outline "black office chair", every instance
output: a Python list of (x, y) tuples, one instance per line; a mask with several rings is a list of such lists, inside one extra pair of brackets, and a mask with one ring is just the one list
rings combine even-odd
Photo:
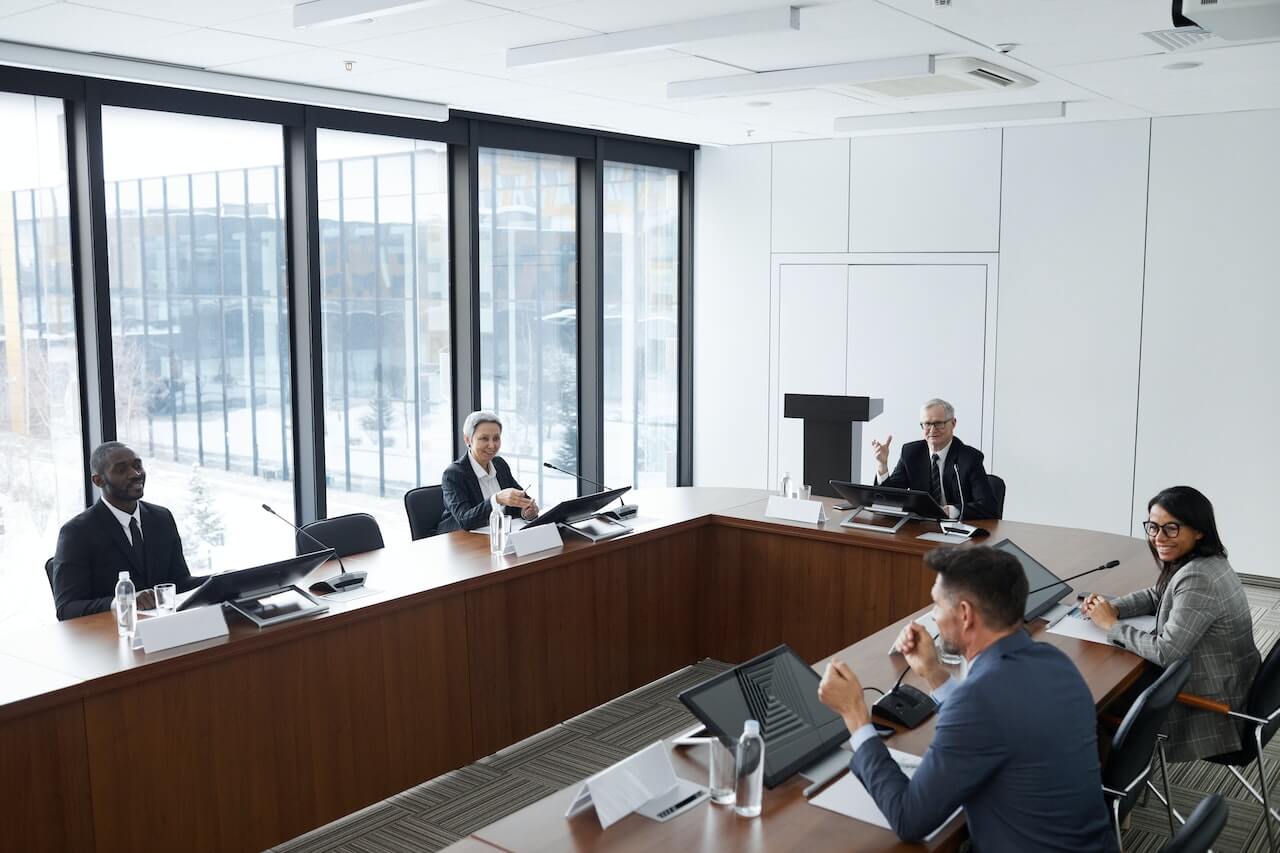
[(414, 488), (404, 494), (404, 502), (413, 541), (437, 535), (439, 525), (445, 513), (442, 485), (434, 485)]
[[(1280, 821), (1280, 814), (1270, 807), (1266, 781), (1267, 773), (1263, 759), (1264, 749), (1280, 726), (1280, 642), (1268, 654), (1258, 671), (1247, 695), (1243, 711), (1234, 710), (1219, 702), (1190, 694), (1183, 694), (1178, 697), (1180, 702), (1194, 708), (1222, 714), (1245, 722), (1241, 749), (1205, 758), (1209, 762), (1225, 766), (1264, 808), (1264, 817), (1270, 849), (1276, 850), (1273, 826), (1267, 816)], [(1240, 770), (1256, 760), (1258, 765), (1261, 793), (1256, 790)]]
[[(1137, 803), (1145, 786), (1157, 794), (1169, 812), (1170, 836), (1175, 832), (1175, 819), (1169, 796), (1167, 768), (1161, 731), (1180, 691), (1190, 674), (1189, 662), (1185, 659), (1169, 665), (1156, 681), (1140, 693), (1129, 709), (1112, 739), (1111, 751), (1101, 773), (1105, 799), (1110, 803), (1118, 845), (1123, 849), (1121, 823)], [(1150, 779), (1156, 756), (1160, 761), (1164, 793), (1156, 790)]]
[(1204, 799), (1198, 804), (1185, 823), (1161, 849), (1159, 853), (1207, 853), (1225, 825), (1229, 810), (1226, 801), (1217, 793)]
[(1006, 493), (1006, 483), (1001, 477), (989, 473), (988, 478), (996, 500), (996, 519), (1002, 519)]
[[(368, 513), (355, 513), (316, 521), (302, 526), (302, 530), (325, 546), (334, 548), (340, 557), (383, 548), (384, 541), (376, 520)], [(318, 545), (300, 532), (296, 537), (296, 548), (299, 555), (316, 551)]]
[(44, 564), (44, 568), (51, 591), (53, 591), (53, 577), (52, 570), (55, 557), (48, 558)]

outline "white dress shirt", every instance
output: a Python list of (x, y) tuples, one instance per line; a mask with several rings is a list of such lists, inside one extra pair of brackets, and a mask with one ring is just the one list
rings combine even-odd
[(140, 517), (140, 504), (135, 504), (135, 509), (132, 515), (125, 513), (106, 500), (102, 500), (102, 503), (109, 509), (112, 514), (121, 525), (124, 531), (126, 540), (132, 544), (132, 535), (130, 529), (130, 521), (136, 521), (140, 535), (142, 528)]
[[(930, 464), (933, 464), (932, 456), (935, 452), (938, 457), (937, 465), (939, 470), (940, 483), (945, 483), (945, 478), (947, 474), (946, 459), (952, 443), (948, 442), (946, 446), (937, 451), (933, 451), (926, 448), (930, 458)], [(947, 513), (949, 518), (957, 518), (959, 515), (959, 509), (954, 506), (944, 504), (943, 508)], [(887, 467), (884, 475), (877, 474), (877, 481), (882, 482), (884, 477), (889, 474)], [(943, 493), (945, 497), (945, 485)], [(962, 488), (961, 484), (956, 484)]]
[(492, 507), (501, 511), (501, 506), (496, 499), (496, 495), (501, 489), (497, 479), (496, 470), (491, 461), (487, 470), (480, 465), (472, 454), (468, 452), (468, 457), (481, 489), (483, 498), (490, 503)]

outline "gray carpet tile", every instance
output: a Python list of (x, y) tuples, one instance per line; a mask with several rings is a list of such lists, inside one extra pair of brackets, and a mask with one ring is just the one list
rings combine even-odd
[(358, 840), (388, 824), (407, 816), (406, 810), (390, 801), (382, 801), (271, 849), (276, 853), (334, 853), (345, 844)]
[(461, 839), (463, 835), (453, 833), (432, 824), (418, 816), (408, 816), (385, 825), (344, 845), (333, 853), (419, 853), (426, 850), (439, 850)]
[(595, 739), (634, 752), (638, 751), (661, 739), (674, 735), (695, 724), (697, 720), (686, 709), (662, 705), (654, 705), (625, 720), (598, 733)]
[(499, 779), (480, 786), (431, 811), (426, 817), (431, 823), (459, 835), (467, 835), (525, 806), (535, 802), (557, 791), (561, 785), (541, 783), (513, 774), (508, 774)]
[(562, 726), (557, 726), (532, 736), (483, 759), (477, 763), (482, 767), (493, 770), (501, 774), (535, 759), (549, 752), (558, 751), (568, 744), (582, 737), (582, 734)]
[(633, 751), (584, 736), (578, 735), (574, 740), (564, 743), (559, 749), (536, 756), (510, 771), (515, 774), (564, 787), (575, 784), (627, 757)]
[(588, 735), (593, 735), (624, 721), (645, 710), (645, 705), (626, 698), (620, 698), (565, 721), (563, 727)]
[(443, 805), (485, 784), (495, 781), (501, 777), (502, 773), (476, 763), (445, 774), (407, 790), (391, 798), (389, 802), (411, 812), (427, 812)]

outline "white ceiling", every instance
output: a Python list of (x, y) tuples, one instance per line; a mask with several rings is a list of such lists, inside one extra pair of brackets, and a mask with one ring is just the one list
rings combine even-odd
[[(1215, 39), (1204, 48), (1167, 55), (1141, 32), (1171, 28), (1169, 0), (954, 0), (946, 7), (929, 0), (793, 0), (802, 9), (800, 31), (716, 39), (670, 48), (508, 70), (504, 50), (509, 48), (784, 5), (777, 0), (452, 0), (370, 22), (303, 30), (293, 29), (290, 0), (0, 0), (0, 40), (203, 67), (222, 72), (436, 102), (464, 109), (706, 144), (726, 144), (830, 137), (835, 117), (1045, 101), (1068, 101), (1066, 121), (1280, 108), (1280, 42), (1231, 43)], [(667, 100), (666, 84), (676, 81), (920, 54), (974, 57), (1003, 65), (1039, 81), (1028, 89), (919, 98), (893, 104), (863, 100), (838, 87), (701, 101)], [(1190, 71), (1170, 71), (1164, 66), (1185, 59), (1203, 63)], [(993, 49), (1000, 42), (1018, 44), (1007, 56)]]

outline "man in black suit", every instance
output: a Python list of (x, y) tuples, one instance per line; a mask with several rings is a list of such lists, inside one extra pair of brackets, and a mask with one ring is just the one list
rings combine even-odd
[(59, 621), (110, 610), (119, 573), (127, 570), (138, 592), (137, 603), (140, 610), (154, 607), (153, 586), (162, 583), (173, 583), (181, 593), (199, 586), (205, 578), (192, 577), (186, 564), (174, 519), (167, 508), (142, 501), (146, 476), (141, 459), (128, 446), (112, 440), (97, 447), (90, 456), (91, 479), (102, 492), (100, 501), (62, 526), (51, 568), (51, 582)]
[(476, 529), (488, 525), (493, 508), (501, 508), (506, 514), (531, 519), (538, 515), (537, 503), (522, 490), (514, 479), (506, 462), (497, 455), (501, 445), (502, 424), (495, 412), (483, 411), (471, 412), (464, 422), (463, 435), (469, 451), (446, 468), (441, 479), (446, 512), (438, 528), (439, 532)]
[(927, 402), (921, 410), (920, 425), (924, 434), (923, 440), (908, 443), (903, 446), (898, 464), (891, 475), (887, 467), (892, 434), (883, 443), (873, 439), (871, 443), (878, 469), (876, 484), (928, 492), (951, 518), (983, 519), (999, 517), (999, 505), (983, 466), (984, 455), (980, 450), (965, 444), (954, 436), (956, 421), (953, 407), (947, 401), (935, 398)]

